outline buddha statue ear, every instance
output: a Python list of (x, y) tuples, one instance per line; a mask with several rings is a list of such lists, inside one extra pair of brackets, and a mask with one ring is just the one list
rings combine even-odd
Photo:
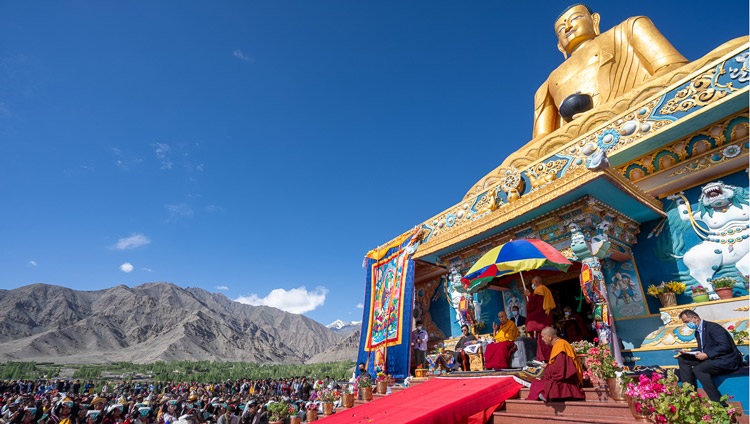
[(600, 33), (600, 15), (597, 13), (593, 13), (591, 16), (592, 21), (595, 34), (597, 37)]
[(565, 60), (567, 60), (568, 56), (568, 55), (566, 51), (558, 41), (557, 46), (558, 50), (563, 54)]

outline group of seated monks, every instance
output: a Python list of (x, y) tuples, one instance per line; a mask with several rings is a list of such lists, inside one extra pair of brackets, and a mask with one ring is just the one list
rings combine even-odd
[[(582, 389), (583, 381), (583, 371), (573, 348), (569, 342), (558, 336), (557, 330), (553, 327), (549, 326), (540, 331), (540, 337), (543, 343), (550, 348), (550, 354), (543, 365), (544, 371), (541, 379), (532, 382), (528, 399), (548, 401), (552, 399), (584, 399), (585, 395)], [(505, 365), (496, 368), (509, 368), (510, 357), (516, 348), (515, 342), (520, 336), (520, 331), (513, 320), (509, 319), (503, 310), (498, 315), (501, 323), (493, 325), (494, 329), (493, 341), (485, 346), (485, 367), (489, 355), (491, 368), (495, 368), (491, 361), (506, 361)], [(463, 325), (461, 337), (454, 348), (455, 362), (464, 370), (470, 370), (467, 347), (480, 343), (475, 336), (471, 334), (467, 325)], [(438, 356), (438, 362), (445, 366), (445, 360)]]

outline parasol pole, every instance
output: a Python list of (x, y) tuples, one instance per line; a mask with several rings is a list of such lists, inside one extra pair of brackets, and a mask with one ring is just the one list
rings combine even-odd
[(522, 281), (523, 289), (526, 290), (526, 287), (522, 272), (523, 271), (519, 271), (519, 275), (520, 275)]

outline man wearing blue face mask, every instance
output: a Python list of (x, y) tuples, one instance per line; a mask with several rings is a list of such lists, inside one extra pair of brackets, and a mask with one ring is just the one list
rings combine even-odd
[(519, 308), (517, 305), (513, 305), (511, 309), (510, 318), (514, 323), (517, 327), (523, 326), (526, 322), (526, 318), (524, 316), (520, 315)]
[(688, 383), (696, 387), (696, 378), (700, 383), (711, 401), (720, 402), (721, 395), (713, 380), (713, 376), (729, 373), (738, 369), (742, 362), (742, 355), (728, 331), (719, 324), (701, 319), (697, 313), (691, 310), (683, 310), (678, 316), (686, 326), (694, 331), (698, 347), (696, 351), (682, 350), (677, 358), (679, 367), (680, 380), (684, 383)]

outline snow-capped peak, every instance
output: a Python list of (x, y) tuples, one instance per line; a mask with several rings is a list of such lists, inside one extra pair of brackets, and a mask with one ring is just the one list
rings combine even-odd
[(325, 327), (336, 330), (340, 330), (346, 327), (358, 326), (362, 323), (359, 321), (345, 322), (341, 320), (336, 320)]

